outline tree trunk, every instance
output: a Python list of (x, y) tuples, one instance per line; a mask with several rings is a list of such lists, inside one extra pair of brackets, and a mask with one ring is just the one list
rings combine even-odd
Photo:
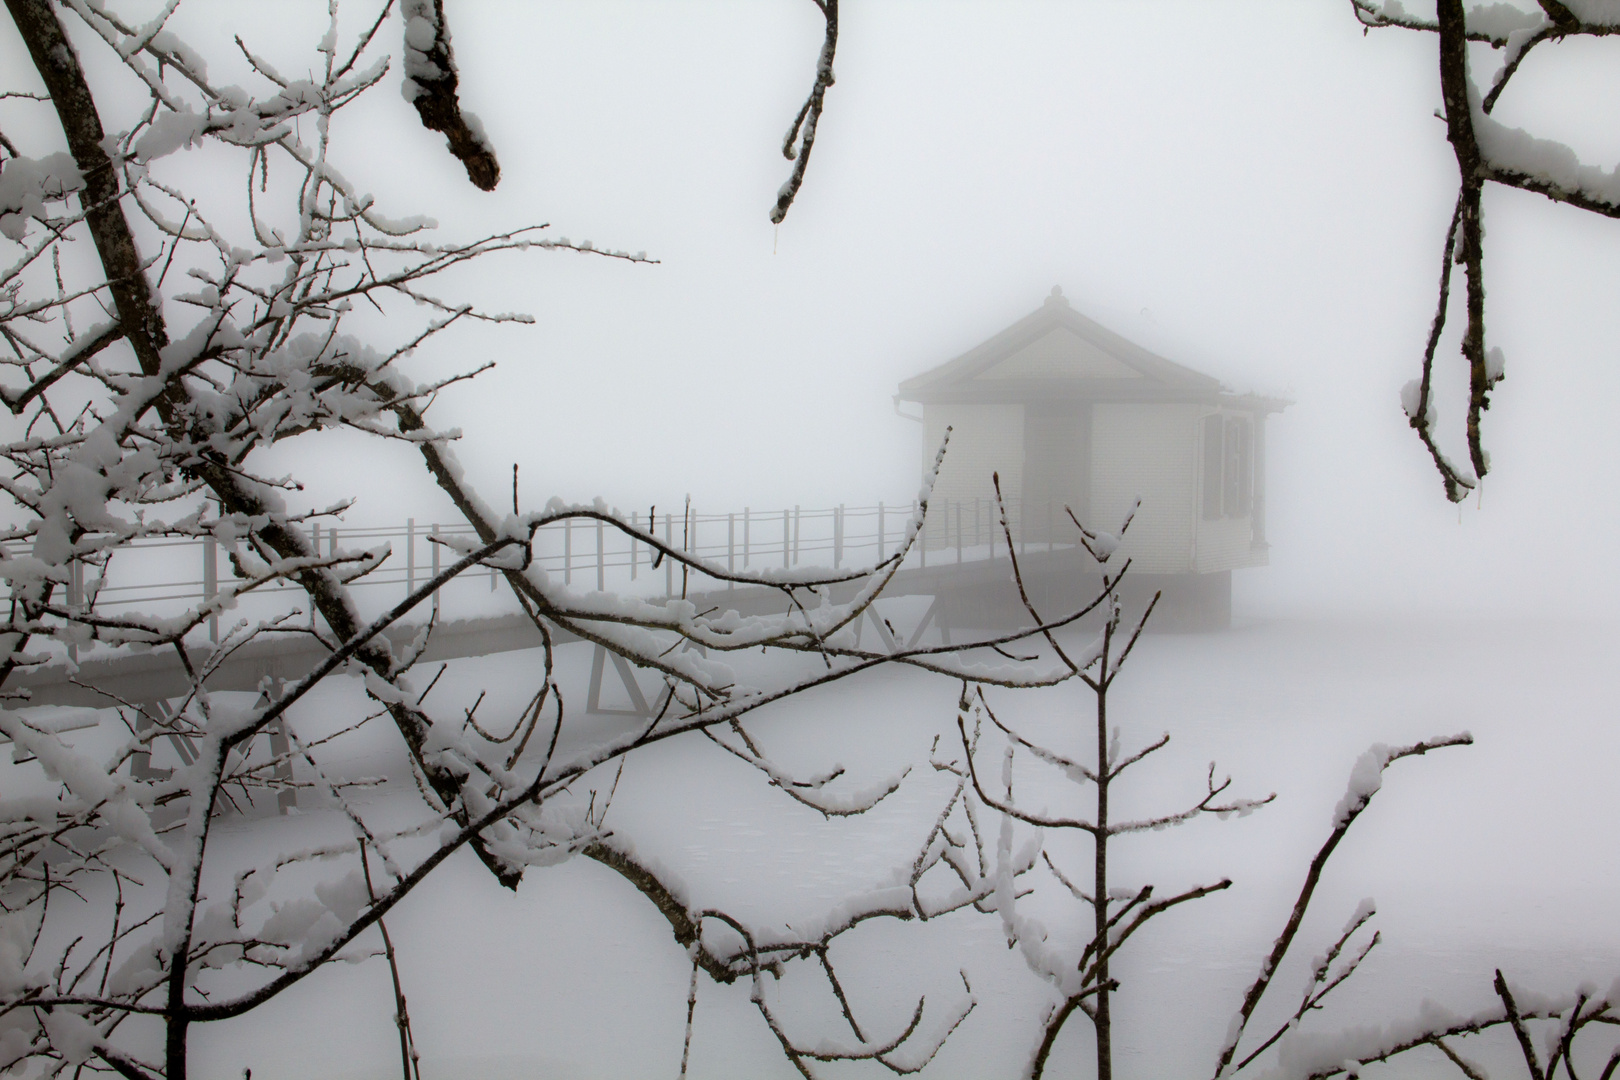
[[(161, 350), (170, 343), (162, 314), (145, 275), (131, 229), (121, 205), (117, 170), (106, 148), (105, 132), (79, 60), (48, 0), (5, 0), (46, 87), (86, 186), (83, 196), (88, 225), (111, 292), (122, 331), (134, 351), (143, 375), (154, 376), (162, 370)], [(262, 500), (216, 452), (201, 450), (188, 468), (210, 488), (224, 512), (269, 517)], [(316, 567), (297, 576), (298, 582), (339, 640), (353, 638), (363, 626), (346, 590), (331, 572)], [(448, 806), (456, 803), (461, 784), (457, 777), (424, 758), (421, 751), (430, 724), (424, 714), (406, 704), (390, 703), (387, 709), (438, 797)], [(189, 409), (189, 392), (177, 374), (155, 403), (167, 434), (205, 448), (213, 432), (205, 411)], [(317, 555), (302, 532), (270, 520), (255, 534), (281, 558), (306, 558)], [(381, 639), (362, 645), (354, 657), (384, 679), (392, 674), (393, 656)], [(502, 862), (475, 836), (473, 850), (503, 885), (515, 889), (522, 870)], [(456, 817), (465, 824), (465, 812)]]

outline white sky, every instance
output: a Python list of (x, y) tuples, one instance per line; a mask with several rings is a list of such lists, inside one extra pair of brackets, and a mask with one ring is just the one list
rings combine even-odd
[[(651, 268), (540, 251), (502, 259), (440, 291), (536, 315), (537, 327), (463, 333), (423, 351), (420, 372), (498, 359), (501, 368), (440, 400), (438, 422), (468, 429), (460, 454), (498, 503), (520, 461), (525, 504), (602, 496), (617, 506), (673, 505), (688, 491), (704, 511), (910, 499), (923, 453), (920, 426), (895, 417), (889, 401), (899, 380), (951, 358), (1033, 309), (1059, 283), (1078, 310), (1190, 367), (1297, 402), (1269, 428), (1272, 568), (1240, 575), (1239, 597), (1271, 607), (1544, 608), (1551, 616), (1605, 611), (1617, 596), (1614, 402), (1620, 225), (1515, 192), (1488, 192), (1489, 331), (1509, 359), (1486, 429), (1495, 464), (1481, 508), (1453, 509), (1398, 407), (1399, 387), (1417, 374), (1456, 177), (1439, 120), (1434, 39), (1399, 31), (1363, 34), (1345, 2), (845, 2), (836, 72), (803, 193), (778, 234), (767, 212), (789, 168), (777, 148), (812, 79), (821, 19), (809, 1), (449, 3), (464, 104), (481, 116), (504, 166), (497, 193), (479, 193), (397, 94), (397, 74), (339, 120), (340, 165), (392, 215), (431, 212), (452, 238), (546, 220), (561, 234), (660, 258)], [(1601, 68), (1603, 42), (1533, 54), (1496, 115), (1574, 144), (1587, 161), (1613, 168), (1620, 153), (1616, 89)], [(230, 64), (228, 28), (296, 68), (323, 27), (325, 5), (309, 4), (306, 33), (293, 6), (216, 3), (183, 8), (181, 28), (219, 65)], [(356, 524), (446, 513), (404, 456), (359, 478), (330, 467), (331, 443), (299, 462), (319, 495), (362, 494)], [(1461, 414), (1444, 412), (1443, 436), (1457, 439)], [(1441, 359), (1458, 369), (1453, 332)]]

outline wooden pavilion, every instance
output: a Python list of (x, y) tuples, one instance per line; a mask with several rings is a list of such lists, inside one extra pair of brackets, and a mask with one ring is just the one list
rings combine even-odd
[(1165, 609), (1154, 622), (1189, 628), (1228, 625), (1232, 570), (1266, 565), (1265, 418), (1288, 404), (1280, 399), (1233, 392), (1211, 377), (1150, 352), (1074, 310), (1056, 287), (1040, 308), (974, 348), (901, 384), (895, 400), (921, 404), (929, 461), (948, 427), (953, 430), (946, 462), (934, 490), (926, 542), (932, 549), (962, 543), (966, 511), (978, 536), (986, 536), (992, 498), (991, 475), (998, 472), (1016, 542), (1042, 546), (1073, 544), (1075, 534), (1064, 510), (1068, 507), (1087, 527), (1115, 533), (1138, 497), (1142, 501), (1121, 547), (1139, 587), (1163, 588)]

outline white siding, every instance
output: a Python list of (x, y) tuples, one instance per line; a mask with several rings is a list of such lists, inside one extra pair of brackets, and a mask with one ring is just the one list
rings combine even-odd
[(1093, 416), (1091, 516), (1097, 527), (1114, 532), (1137, 497), (1143, 501), (1120, 549), (1132, 559), (1132, 570), (1141, 573), (1178, 573), (1193, 569), (1194, 528), (1198, 513), (1198, 421), (1204, 410), (1192, 404), (1097, 404)]
[(1268, 561), (1264, 551), (1254, 549), (1250, 517), (1199, 520), (1196, 559), (1196, 570), (1202, 573), (1263, 565)]
[(927, 532), (928, 545), (935, 548), (946, 544), (945, 523), (940, 514), (947, 501), (982, 499), (988, 515), (989, 500), (993, 498), (992, 473), (1000, 473), (1002, 490), (1009, 499), (1016, 499), (1022, 488), (1023, 456), (1023, 406), (1018, 404), (931, 404), (925, 408), (924, 468), (930, 468), (947, 425), (953, 428), (946, 458), (934, 490)]

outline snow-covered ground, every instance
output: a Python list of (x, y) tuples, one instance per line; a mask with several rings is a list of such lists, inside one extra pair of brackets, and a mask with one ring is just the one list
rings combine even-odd
[[(1384, 941), (1318, 1024), (1329, 1027), (1403, 1019), (1426, 997), (1463, 1011), (1490, 1004), (1493, 968), (1526, 985), (1563, 991), (1588, 978), (1605, 989), (1620, 971), (1620, 934), (1613, 917), (1620, 876), (1617, 693), (1620, 626), (1507, 620), (1362, 622), (1243, 616), (1229, 633), (1148, 636), (1115, 689), (1111, 712), (1129, 744), (1169, 730), (1174, 742), (1122, 790), (1123, 812), (1172, 809), (1199, 792), (1211, 758), (1244, 795), (1277, 791), (1276, 803), (1251, 816), (1119, 839), (1113, 860), (1119, 885), (1158, 882), (1162, 891), (1231, 876), (1234, 888), (1160, 917), (1116, 960), (1116, 1063), (1122, 1077), (1209, 1076), (1218, 1043), (1322, 840), (1355, 758), (1368, 745), (1471, 730), (1477, 745), (1399, 762), (1332, 861), (1272, 1006), (1291, 1008), (1306, 962), (1337, 933), (1362, 897), (1375, 897)], [(679, 1069), (689, 965), (654, 909), (616, 875), (585, 859), (531, 872), (515, 894), (504, 891), (464, 851), (390, 916), (426, 1078), (673, 1078)], [(693, 736), (642, 751), (627, 767), (607, 823), (686, 881), (696, 903), (724, 906), (761, 923), (814, 917), (843, 895), (886, 883), (909, 859), (945, 794), (941, 776), (924, 765), (932, 738), (953, 724), (956, 686), (897, 668), (831, 686), (763, 713), (753, 727), (776, 758), (808, 773), (841, 761), (856, 787), (918, 762), (897, 794), (863, 818), (830, 822), (769, 788), (759, 774)], [(877, 926), (842, 938), (837, 953), (849, 995), (890, 1031), (928, 994), (928, 1023), (961, 1003), (963, 970), (979, 1002), (925, 1076), (976, 1078), (1019, 1074), (1051, 996), (1005, 944), (998, 919), (969, 912), (925, 925)], [(196, 1076), (381, 1078), (399, 1075), (387, 968), (379, 960), (325, 970), (250, 1015), (193, 1032)], [(740, 987), (701, 983), (690, 1075), (721, 1078), (795, 1076)], [(456, 662), (433, 693), (442, 708), (490, 692), (479, 714), (488, 723), (521, 707), (535, 656), (521, 653)], [(1082, 687), (992, 696), (1003, 715), (1035, 732), (1082, 731), (1090, 701)], [(808, 983), (786, 986), (788, 1023), (805, 1042), (837, 1034), (823, 994)], [(1076, 1016), (1058, 1044), (1056, 1075), (1089, 1075), (1090, 1035)], [(1458, 1075), (1437, 1053), (1409, 1054), (1389, 1076)], [(563, 647), (564, 685), (584, 686), (589, 648)], [(216, 830), (214, 844), (243, 843), (241, 822)], [(403, 764), (383, 759), (354, 762), (357, 774)], [(325, 720), (317, 701), (296, 722), (318, 728)]]

